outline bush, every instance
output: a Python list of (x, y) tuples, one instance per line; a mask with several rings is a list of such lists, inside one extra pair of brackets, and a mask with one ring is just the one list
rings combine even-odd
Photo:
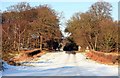
[(108, 64), (118, 64), (119, 58), (120, 56), (118, 54), (108, 53), (101, 52), (95, 51), (90, 51), (92, 52), (88, 52), (86, 55), (88, 59), (89, 58), (98, 62)]

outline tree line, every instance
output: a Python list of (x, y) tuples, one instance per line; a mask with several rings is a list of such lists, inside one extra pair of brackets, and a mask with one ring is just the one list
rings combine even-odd
[(82, 47), (84, 49), (88, 46), (90, 49), (98, 51), (111, 52), (120, 51), (120, 44), (119, 39), (120, 41), (119, 34), (120, 36), (120, 31), (118, 30), (120, 27), (118, 24), (118, 21), (113, 20), (112, 16), (111, 15), (112, 9), (112, 5), (110, 3), (102, 1), (98, 2), (97, 2), (92, 5), (91, 6), (88, 11), (84, 13), (78, 12), (73, 15), (66, 23), (67, 28), (66, 26), (65, 32), (70, 33), (72, 34), (68, 37), (71, 39), (78, 45)]
[[(60, 22), (59, 21), (60, 18), (59, 13), (58, 13), (53, 9), (50, 6), (46, 5), (41, 5), (34, 7), (32, 7), (28, 4), (30, 3), (22, 2), (15, 5), (13, 5), (7, 8), (7, 11), (2, 12), (2, 50), (3, 52), (14, 51), (19, 51), (23, 49), (24, 48), (39, 48), (41, 43), (43, 48), (51, 48), (50, 43), (51, 39), (52, 41), (57, 40), (59, 42), (61, 40), (62, 36), (62, 34), (59, 27)], [(41, 36), (42, 38), (42, 44), (41, 41)]]

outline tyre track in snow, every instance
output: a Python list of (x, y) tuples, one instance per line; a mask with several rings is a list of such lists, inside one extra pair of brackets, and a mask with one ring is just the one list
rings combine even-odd
[(81, 53), (75, 53), (77, 54), (73, 56), (73, 60), (76, 67), (76, 71), (74, 72), (76, 72), (76, 76), (80, 76), (80, 75), (79, 71), (81, 71), (81, 67), (82, 68), (80, 64), (82, 61), (82, 60), (79, 54)]
[(70, 60), (71, 62), (69, 63), (73, 64), (69, 66), (74, 66), (75, 68), (74, 67), (75, 71), (74, 71), (76, 76), (81, 74), (77, 71), (80, 71), (79, 61), (77, 60), (78, 56), (77, 52), (76, 54), (71, 54), (70, 58), (71, 56)]
[[(78, 57), (74, 54), (66, 54), (66, 53), (63, 55), (65, 59), (62, 67), (63, 68), (69, 67), (68, 68), (72, 66), (76, 67), (75, 70), (77, 71), (75, 71), (77, 76), (78, 75), (79, 75), (78, 71), (81, 70), (77, 68), (79, 68), (79, 64), (76, 59)], [(56, 74), (57, 76), (61, 74), (58, 73), (62, 72), (62, 70), (58, 70)]]
[[(61, 65), (60, 68), (64, 68), (68, 63), (70, 59), (70, 54), (66, 54), (64, 51), (61, 55), (62, 56), (62, 60), (63, 58), (65, 59), (60, 61), (62, 62), (60, 62), (60, 66), (62, 63), (62, 67)], [(61, 75), (60, 74), (60, 72), (63, 72), (61, 69), (59, 70), (57, 70), (55, 76)], [(61, 56), (60, 58), (61, 59)]]

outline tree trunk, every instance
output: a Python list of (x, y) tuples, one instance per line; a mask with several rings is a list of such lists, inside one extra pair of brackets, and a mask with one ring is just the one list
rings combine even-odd
[(96, 35), (95, 40), (95, 51), (97, 49), (97, 45), (98, 35)]
[(91, 50), (92, 48), (92, 47), (88, 40), (87, 39), (85, 35), (85, 39), (88, 44), (90, 48)]
[(19, 36), (18, 47), (18, 53), (20, 50), (20, 34)]
[(24, 45), (24, 37), (23, 40), (22, 45), (23, 43), (22, 47), (23, 49)]
[(91, 36), (89, 35), (88, 35), (90, 39), (90, 44), (92, 49), (95, 50), (95, 48), (91, 40), (92, 40)]
[(42, 36), (40, 36), (40, 50), (42, 50)]
[(28, 37), (27, 44), (27, 48), (29, 48), (29, 41), (30, 39)]

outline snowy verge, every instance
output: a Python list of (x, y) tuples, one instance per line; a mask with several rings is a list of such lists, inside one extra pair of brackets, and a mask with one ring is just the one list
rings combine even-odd
[(33, 60), (29, 62), (24, 63), (24, 65), (27, 65), (25, 66), (13, 66), (9, 65), (6, 63), (4, 64), (7, 69), (5, 69), (4, 73), (3, 71), (3, 76), (118, 76), (118, 67), (116, 66), (112, 66), (101, 64), (98, 63), (91, 60), (86, 59), (85, 55), (80, 53), (77, 53), (76, 55), (68, 54), (64, 53), (66, 52), (57, 52), (55, 53), (48, 53), (37, 59)]

